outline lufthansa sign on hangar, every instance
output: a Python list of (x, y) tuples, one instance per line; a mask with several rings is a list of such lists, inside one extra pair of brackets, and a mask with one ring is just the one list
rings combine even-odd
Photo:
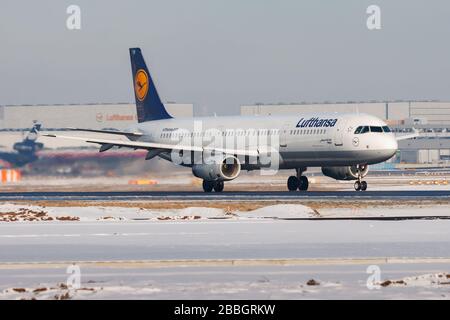
[[(0, 106), (0, 130), (17, 129), (26, 129), (32, 126), (33, 121), (41, 122), (44, 129), (58, 129), (77, 126), (81, 128), (100, 129), (109, 128), (124, 129), (137, 122), (136, 113), (136, 108), (134, 103), (119, 103), (117, 104), (86, 104), (54, 105), (30, 105)], [(167, 103), (165, 105), (169, 113), (175, 117), (189, 117), (193, 116), (193, 104)]]

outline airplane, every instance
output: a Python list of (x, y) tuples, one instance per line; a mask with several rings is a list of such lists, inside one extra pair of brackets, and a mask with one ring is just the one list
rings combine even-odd
[(13, 145), (14, 152), (0, 152), (0, 159), (5, 161), (9, 163), (15, 167), (21, 167), (38, 159), (36, 152), (42, 150), (44, 145), (40, 142), (36, 142), (41, 127), (41, 123), (34, 123), (33, 127), (30, 130), (22, 141), (18, 142)]
[(167, 111), (162, 103), (144, 59), (140, 48), (129, 48), (138, 122), (124, 131), (71, 128), (71, 130), (122, 136), (126, 138), (121, 140), (112, 138), (65, 136), (47, 134), (46, 137), (73, 139), (100, 145), (100, 153), (115, 147), (147, 150), (146, 160), (157, 157), (191, 168), (193, 175), (203, 180), (203, 191), (208, 192), (220, 192), (224, 190), (224, 182), (236, 179), (243, 170), (295, 170), (295, 175), (290, 176), (287, 181), (288, 191), (307, 191), (309, 184), (308, 178), (302, 174), (310, 167), (321, 167), (323, 175), (339, 180), (355, 180), (353, 188), (357, 191), (365, 191), (368, 183), (363, 179), (368, 173), (369, 165), (384, 162), (396, 154), (398, 145), (397, 140), (412, 138), (418, 133), (396, 137), (383, 120), (374, 116), (361, 113), (311, 113), (295, 115), (197, 117), (185, 118), (173, 118)]

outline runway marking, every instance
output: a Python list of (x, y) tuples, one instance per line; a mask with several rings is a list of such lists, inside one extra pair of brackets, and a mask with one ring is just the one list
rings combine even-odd
[(192, 260), (155, 260), (103, 261), (72, 261), (38, 262), (6, 262), (0, 263), (0, 270), (31, 269), (66, 268), (68, 265), (75, 264), (81, 267), (92, 268), (157, 268), (180, 267), (221, 267), (244, 266), (290, 266), (315, 265), (319, 266), (330, 265), (372, 265), (395, 264), (450, 264), (450, 257), (413, 258), (401, 257), (381, 257), (379, 258), (329, 258), (309, 259), (305, 258), (291, 259), (198, 259)]

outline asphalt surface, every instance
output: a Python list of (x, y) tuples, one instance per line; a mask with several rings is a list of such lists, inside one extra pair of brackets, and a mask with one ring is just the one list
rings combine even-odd
[(350, 200), (357, 199), (380, 200), (425, 200), (450, 199), (450, 190), (419, 191), (410, 190), (406, 191), (367, 191), (363, 192), (349, 191), (322, 191), (300, 192), (285, 192), (281, 191), (259, 192), (244, 191), (236, 192), (209, 193), (199, 192), (184, 192), (174, 191), (170, 192), (158, 191), (134, 191), (112, 192), (0, 192), (0, 201), (12, 201), (16, 200), (39, 201), (101, 201), (110, 200), (114, 201), (169, 200), (201, 201), (216, 200), (245, 201), (256, 200), (270, 200), (274, 201), (281, 200)]

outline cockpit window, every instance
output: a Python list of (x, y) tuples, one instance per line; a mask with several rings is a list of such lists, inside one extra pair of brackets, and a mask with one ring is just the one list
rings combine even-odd
[(363, 126), (363, 128), (362, 128), (360, 133), (363, 134), (369, 132), (369, 127), (367, 126)]
[(377, 133), (381, 133), (385, 132), (387, 133), (392, 132), (387, 125), (382, 127), (380, 126), (360, 126), (355, 130), (354, 134), (362, 134), (370, 132)]
[(370, 131), (373, 132), (377, 133), (381, 133), (383, 132), (382, 127), (374, 126), (370, 126)]
[(360, 134), (364, 133), (369, 132), (369, 127), (367, 126), (359, 126), (357, 129), (356, 127), (355, 134)]
[(367, 126), (360, 126), (355, 130), (354, 134), (361, 134), (369, 132), (369, 127)]

